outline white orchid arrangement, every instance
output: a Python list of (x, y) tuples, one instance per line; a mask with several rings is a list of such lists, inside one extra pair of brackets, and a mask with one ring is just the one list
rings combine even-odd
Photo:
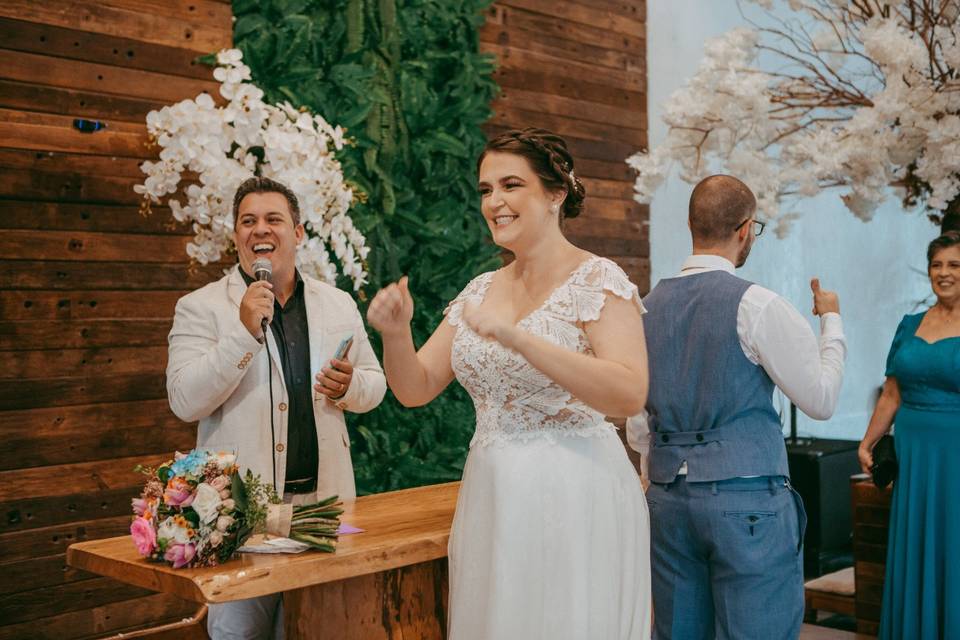
[(828, 188), (844, 188), (842, 199), (852, 213), (865, 221), (871, 218), (877, 206), (895, 191), (907, 206), (924, 205), (934, 220), (960, 206), (960, 0), (787, 0), (792, 17), (778, 20), (772, 13), (773, 0), (751, 0), (766, 9), (772, 26), (739, 28), (707, 42), (705, 57), (695, 75), (666, 101), (664, 120), (669, 127), (665, 142), (651, 151), (637, 153), (626, 161), (639, 173), (635, 183), (635, 200), (647, 203), (676, 163), (682, 179), (691, 183), (719, 170), (740, 177), (757, 194), (759, 210), (783, 236), (799, 213), (791, 207), (801, 198), (813, 196)]
[[(264, 92), (250, 81), (250, 69), (242, 63), (242, 53), (236, 49), (219, 51), (213, 77), (221, 83), (220, 94), (228, 102), (220, 107), (206, 93), (147, 114), (147, 128), (152, 141), (161, 147), (158, 161), (141, 164), (147, 179), (133, 189), (144, 197), (143, 210), (148, 212), (151, 204), (160, 204), (165, 195), (175, 220), (192, 222), (195, 238), (187, 245), (187, 254), (202, 265), (217, 261), (233, 249), (233, 196), (239, 184), (256, 173), (287, 185), (298, 197), (306, 235), (297, 252), (299, 270), (334, 285), (338, 274), (329, 252), (331, 248), (344, 275), (351, 279), (355, 291), (368, 281), (364, 263), (370, 249), (347, 213), (355, 195), (344, 179), (340, 164), (333, 154), (345, 145), (343, 129), (331, 126), (323, 117), (293, 108), (287, 101), (277, 105), (263, 102)], [(185, 204), (174, 196), (188, 171), (197, 176), (184, 190)]]

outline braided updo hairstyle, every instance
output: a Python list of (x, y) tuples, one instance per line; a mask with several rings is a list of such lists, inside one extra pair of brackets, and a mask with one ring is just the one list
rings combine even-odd
[(561, 219), (576, 217), (582, 211), (585, 195), (585, 188), (581, 181), (574, 173), (573, 159), (563, 138), (547, 130), (536, 128), (526, 128), (506, 132), (488, 141), (477, 162), (478, 171), (485, 156), (490, 152), (497, 152), (513, 154), (525, 158), (546, 189), (552, 191), (565, 190), (566, 194), (561, 211)]

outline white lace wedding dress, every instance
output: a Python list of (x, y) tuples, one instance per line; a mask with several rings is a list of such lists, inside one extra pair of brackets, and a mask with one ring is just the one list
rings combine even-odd
[[(465, 301), (481, 302), (493, 276), (492, 271), (476, 277), (447, 308), (447, 320), (457, 327), (452, 352), (453, 370), (476, 404), (477, 424), (464, 472), (449, 544), (450, 576), (449, 639), (456, 640), (644, 640), (650, 637), (651, 611), (648, 512), (640, 482), (612, 425), (518, 355), (495, 342), (482, 339), (460, 320)], [(582, 324), (599, 318), (607, 295), (638, 300), (636, 288), (614, 262), (594, 256), (581, 264), (542, 306), (518, 322), (522, 329), (571, 350), (593, 354)]]

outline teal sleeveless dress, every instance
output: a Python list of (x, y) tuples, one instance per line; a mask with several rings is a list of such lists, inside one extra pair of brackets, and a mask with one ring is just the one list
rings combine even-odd
[(904, 316), (897, 330), (888, 357), (886, 375), (896, 378), (901, 392), (901, 405), (895, 417), (895, 444), (900, 472), (893, 488), (880, 633), (880, 640), (934, 640), (960, 638), (960, 337), (946, 338), (930, 343), (915, 335), (925, 313)]

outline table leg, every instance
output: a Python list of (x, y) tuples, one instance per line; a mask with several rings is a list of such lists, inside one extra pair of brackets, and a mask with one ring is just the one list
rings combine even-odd
[(448, 588), (447, 558), (436, 560), (382, 572), (314, 586), (284, 593), (286, 640), (310, 640), (335, 637), (339, 640), (445, 640), (447, 636), (447, 619), (446, 612)]

